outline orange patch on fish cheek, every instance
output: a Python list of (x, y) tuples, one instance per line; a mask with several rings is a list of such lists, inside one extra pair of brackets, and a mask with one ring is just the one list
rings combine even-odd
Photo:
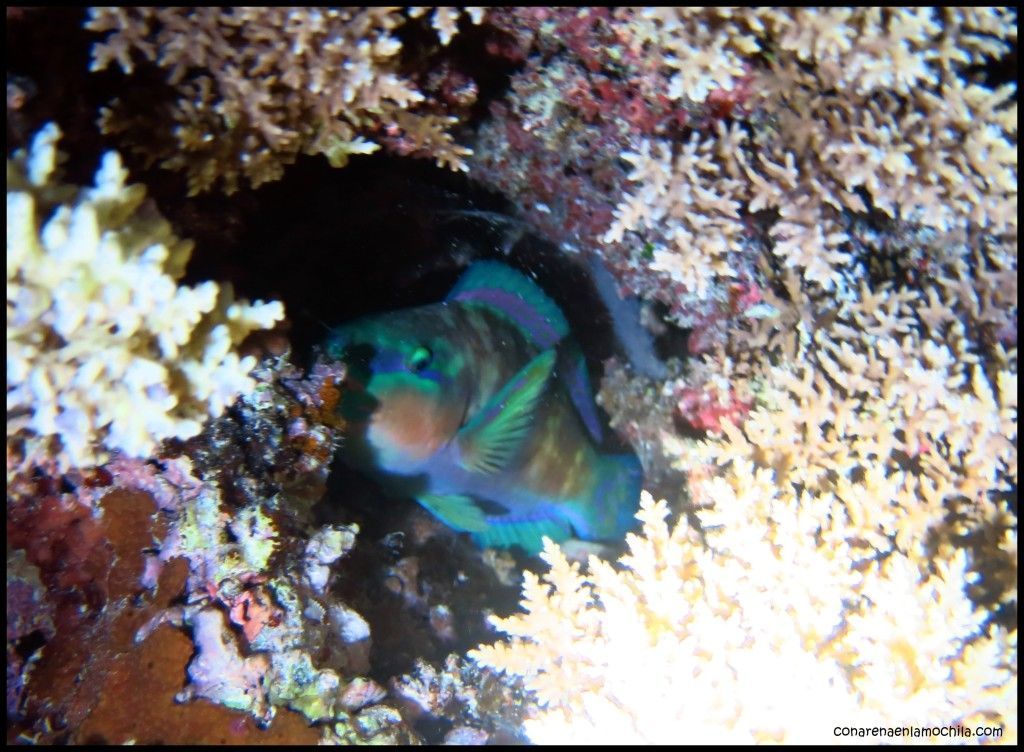
[(412, 459), (423, 459), (433, 454), (441, 444), (443, 437), (438, 436), (436, 429), (436, 422), (425, 407), (422, 397), (415, 395), (394, 395), (385, 400), (374, 412), (371, 418), (371, 432), (380, 434), (397, 449)]

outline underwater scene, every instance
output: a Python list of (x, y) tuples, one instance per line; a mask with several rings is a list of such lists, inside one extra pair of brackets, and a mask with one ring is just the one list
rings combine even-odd
[(7, 8), (7, 740), (9, 744), (536, 744), (872, 743), (1011, 744), (1017, 742), (1017, 319), (1018, 255), (1017, 12), (1012, 8), (251, 8)]

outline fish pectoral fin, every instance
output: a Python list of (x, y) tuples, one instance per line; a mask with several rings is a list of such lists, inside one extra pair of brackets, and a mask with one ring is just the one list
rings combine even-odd
[(539, 354), (518, 372), (456, 435), (460, 466), (471, 471), (489, 473), (497, 472), (507, 465), (531, 427), (535, 409), (550, 377), (555, 363), (556, 350), (550, 349)]
[(447, 525), (456, 530), (478, 533), (486, 530), (488, 526), (484, 513), (474, 500), (470, 496), (451, 494), (444, 495), (438, 494), (424, 494), (416, 498), (418, 502)]

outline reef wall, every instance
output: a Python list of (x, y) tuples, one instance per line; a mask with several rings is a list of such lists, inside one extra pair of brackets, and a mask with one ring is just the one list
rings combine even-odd
[[(8, 9), (8, 324), (8, 741), (50, 742), (600, 742), (917, 740), (1015, 742), (1017, 719), (1017, 13), (1009, 8), (829, 9), (472, 8), (390, 9)], [(544, 240), (576, 275), (545, 273), (566, 295), (593, 270), (623, 346), (603, 364), (599, 401), (619, 438), (638, 452), (647, 481), (636, 534), (583, 564), (551, 544), (538, 562), (508, 551), (480, 550), (426, 516), (365, 489), (330, 466), (346, 427), (337, 414), (345, 370), (302, 351), (316, 302), (376, 296), (384, 307), (433, 274), (485, 256), (528, 266), (523, 236)], [(489, 226), (492, 248), (448, 241), (452, 217)], [(359, 197), (383, 220), (366, 231), (351, 212), (337, 226), (322, 218)], [(279, 188), (326, 212), (284, 214)], [(244, 228), (278, 226), (268, 248)]]

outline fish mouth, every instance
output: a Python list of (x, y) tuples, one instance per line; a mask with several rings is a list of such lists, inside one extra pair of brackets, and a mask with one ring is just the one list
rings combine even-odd
[(335, 332), (328, 344), (328, 353), (345, 364), (346, 374), (342, 384), (342, 392), (337, 411), (346, 422), (358, 423), (367, 421), (379, 404), (379, 400), (367, 391), (367, 386), (372, 376), (371, 362), (374, 355), (374, 349), (370, 345), (352, 342), (346, 330), (342, 328)]
[(357, 382), (347, 380), (340, 400), (338, 409), (343, 419), (348, 422), (357, 423), (367, 421), (379, 405), (379, 401), (365, 390), (365, 386)]

